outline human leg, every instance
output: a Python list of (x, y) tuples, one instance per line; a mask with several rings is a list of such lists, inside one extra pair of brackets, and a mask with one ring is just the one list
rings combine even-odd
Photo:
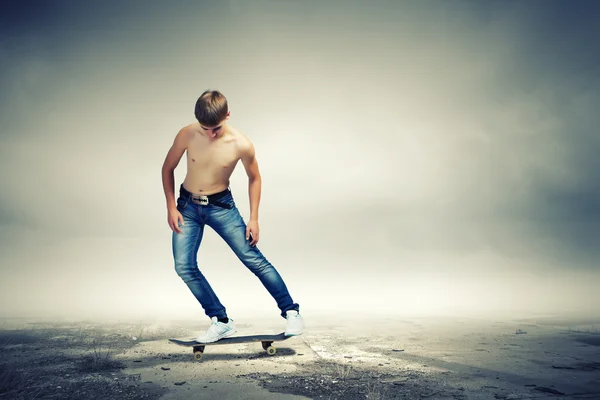
[(203, 235), (205, 224), (199, 211), (199, 207), (184, 197), (180, 196), (177, 200), (177, 209), (182, 215), (184, 220), (184, 224), (180, 225), (181, 233), (172, 232), (172, 247), (176, 272), (188, 287), (194, 296), (200, 303), (208, 317), (226, 318), (227, 316), (225, 307), (221, 303), (211, 287), (209, 283), (199, 269), (197, 261), (197, 254)]
[(257, 246), (250, 246), (248, 241), (245, 238), (245, 233), (246, 225), (237, 208), (233, 199), (233, 197), (230, 193), (218, 199), (219, 202), (229, 205), (230, 209), (214, 205), (210, 205), (206, 206), (207, 211), (206, 216), (206, 224), (212, 227), (225, 241), (244, 265), (256, 276), (257, 276), (263, 285), (275, 300), (281, 312), (282, 318), (286, 316), (287, 311), (292, 310), (299, 310), (299, 305), (293, 302), (292, 298), (280, 274), (275, 268), (264, 256), (260, 251)]

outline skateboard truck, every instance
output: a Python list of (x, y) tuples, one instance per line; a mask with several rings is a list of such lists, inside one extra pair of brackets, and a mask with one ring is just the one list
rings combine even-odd
[[(266, 351), (268, 355), (275, 355), (277, 350), (274, 346), (272, 346), (273, 341), (261, 341), (262, 347)], [(206, 345), (199, 345), (193, 347), (194, 356), (195, 360), (200, 361), (202, 360), (203, 355)]]

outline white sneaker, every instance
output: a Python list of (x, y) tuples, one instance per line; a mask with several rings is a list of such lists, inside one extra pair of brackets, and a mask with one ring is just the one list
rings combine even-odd
[(211, 317), (212, 322), (207, 331), (199, 335), (196, 339), (197, 342), (206, 343), (210, 343), (215, 342), (223, 338), (231, 336), (237, 332), (234, 322), (230, 317), (228, 323), (219, 322), (217, 317)]
[(303, 331), (304, 327), (304, 323), (303, 319), (300, 315), (297, 310), (290, 310), (286, 312), (287, 325), (286, 325), (285, 336), (292, 336), (301, 335)]

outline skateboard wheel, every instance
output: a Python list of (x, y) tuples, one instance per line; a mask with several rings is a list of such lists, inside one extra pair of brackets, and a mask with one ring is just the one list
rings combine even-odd
[(272, 346), (269, 346), (266, 350), (269, 355), (274, 355), (276, 352), (276, 348)]
[(195, 360), (200, 361), (202, 360), (203, 354), (201, 351), (196, 351), (195, 350), (194, 355)]

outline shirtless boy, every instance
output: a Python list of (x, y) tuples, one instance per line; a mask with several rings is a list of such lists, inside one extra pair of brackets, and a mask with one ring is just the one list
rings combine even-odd
[[(255, 274), (277, 303), (283, 317), (287, 319), (285, 336), (301, 335), (305, 324), (299, 313), (299, 305), (293, 301), (281, 276), (271, 263), (265, 258), (256, 245), (259, 240), (258, 210), (261, 193), (261, 179), (253, 145), (249, 139), (226, 123), (230, 115), (226, 98), (220, 91), (207, 90), (198, 99), (194, 110), (197, 121), (181, 129), (176, 136), (162, 167), (162, 180), (168, 211), (168, 223), (172, 231), (172, 246), (176, 273), (185, 282), (212, 322), (207, 331), (200, 334), (196, 340), (200, 342), (213, 342), (236, 333), (234, 321), (228, 317), (225, 308), (198, 267), (197, 256), (205, 225), (210, 226), (230, 247), (244, 265)], [(231, 176), (239, 160), (243, 163), (249, 182), (250, 217), (247, 226), (237, 208), (229, 186)], [(174, 192), (174, 170), (187, 150), (187, 172), (176, 200)]]

